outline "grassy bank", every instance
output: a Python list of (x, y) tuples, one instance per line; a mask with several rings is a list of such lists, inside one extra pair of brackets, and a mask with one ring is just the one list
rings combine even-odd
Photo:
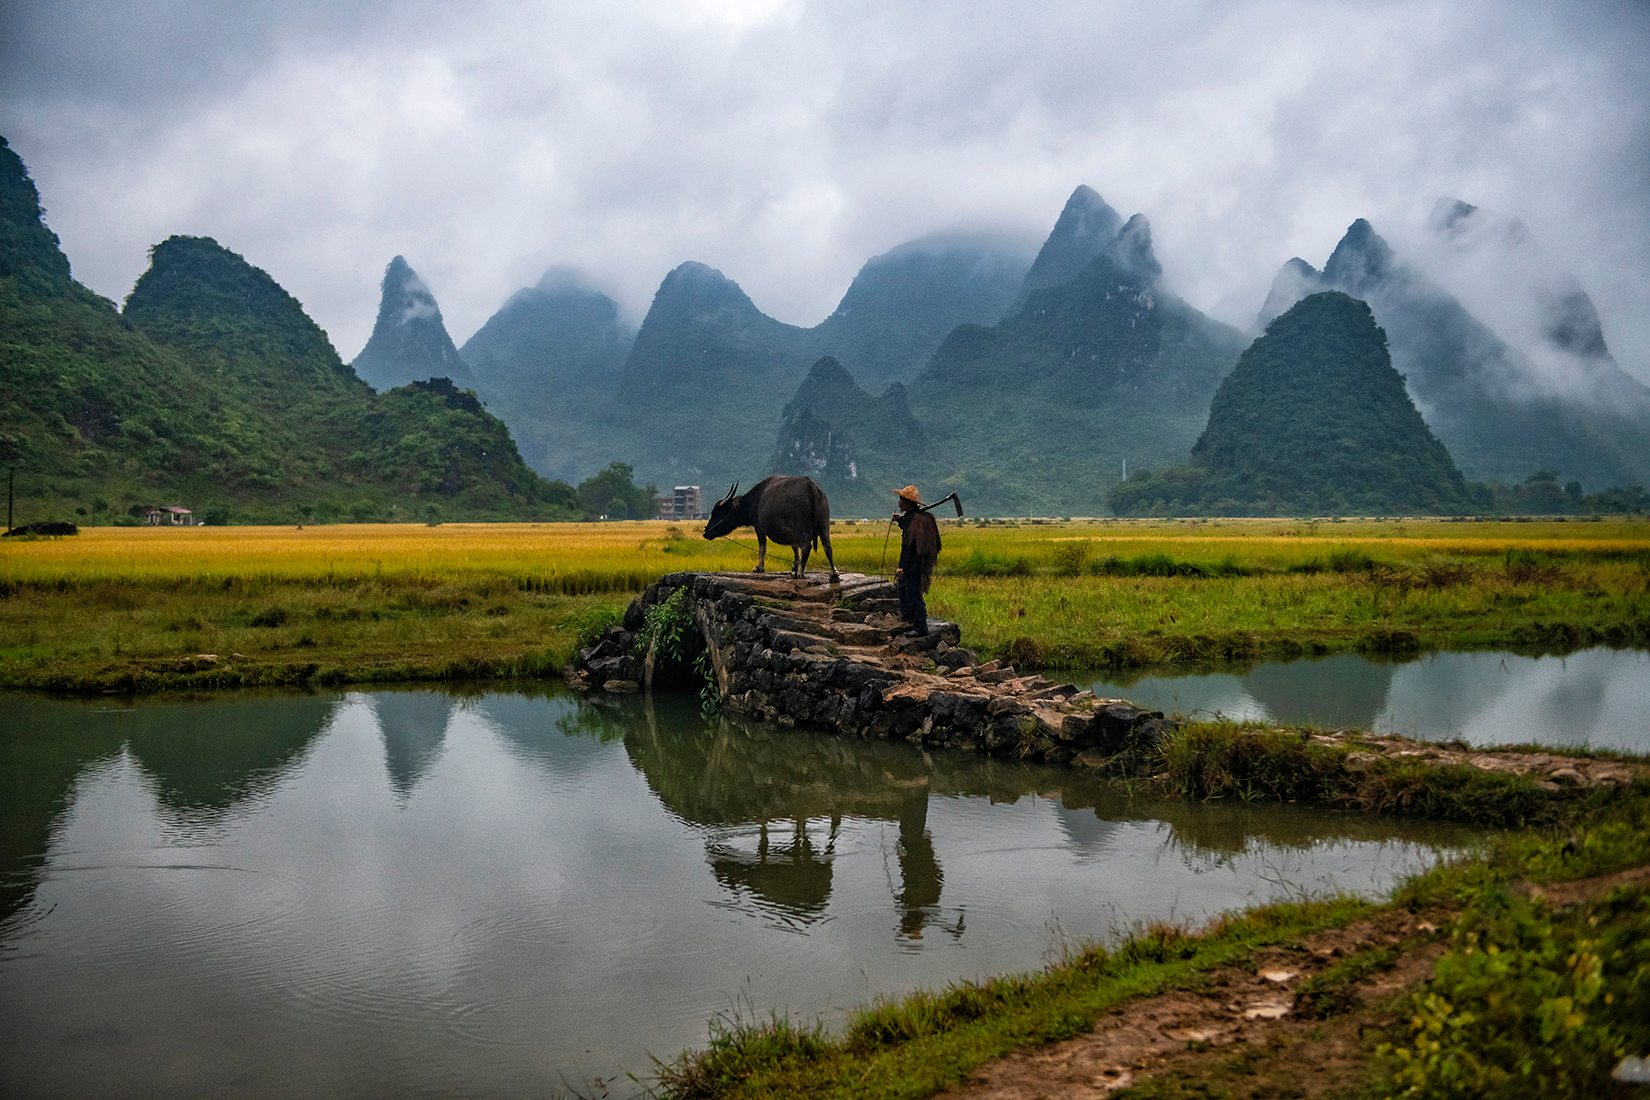
[[(657, 523), (350, 526), (294, 528), (90, 529), (73, 538), (0, 541), (0, 685), (82, 691), (551, 674), (565, 662), (583, 631), (618, 612), (644, 585), (667, 571), (749, 569), (754, 546), (701, 540), (694, 529)], [(1125, 667), (1353, 650), (1388, 651), (1485, 646), (1571, 648), (1592, 643), (1650, 644), (1650, 523), (1638, 521), (1517, 523), (1236, 521), (1185, 523), (1117, 522), (946, 524), (945, 550), (930, 601), (932, 613), (961, 622), (970, 647), (1026, 666)], [(885, 565), (886, 523), (839, 525), (833, 536), (840, 569), (874, 573)]]
[[(1650, 865), (1650, 789), (1643, 788), (1572, 804), (1558, 825), (1500, 834), (1479, 857), (1424, 872), (1379, 905), (1343, 899), (1272, 905), (1218, 920), (1200, 932), (1161, 926), (1145, 928), (1110, 951), (1091, 946), (1038, 974), (998, 978), (872, 1005), (852, 1015), (839, 1034), (793, 1020), (720, 1020), (707, 1047), (661, 1067), (661, 1088), (676, 1097), (923, 1097), (960, 1084), (972, 1070), (1009, 1052), (1081, 1035), (1102, 1018), (1169, 989), (1198, 990), (1252, 968), (1259, 952), (1361, 921), (1400, 916), (1411, 941), (1353, 953), (1302, 983), (1296, 1005), (1298, 1046), (1277, 1039), (1205, 1054), (1195, 1040), (1148, 1067), (1124, 1095), (1139, 1098), (1223, 1095), (1456, 1096), (1535, 1094), (1561, 1096), (1609, 1095), (1609, 1071), (1623, 1054), (1650, 1051), (1650, 893), (1637, 881), (1567, 894), (1558, 883)], [(1356, 987), (1392, 967), (1399, 956), (1441, 941), (1446, 945), (1431, 979), (1369, 1004), (1355, 995)], [(1279, 1085), (1308, 1065), (1323, 1066), (1322, 1021), (1345, 1016), (1351, 1073), (1300, 1092)]]
[(682, 1098), (767, 1097), (917, 1098), (930, 1096), (961, 1081), (967, 1071), (990, 1059), (1030, 1045), (1057, 1041), (1087, 1031), (1102, 1014), (1129, 1000), (1194, 982), (1207, 971), (1245, 959), (1256, 949), (1342, 924), (1370, 911), (1366, 902), (1343, 900), (1272, 905), (1224, 919), (1198, 935), (1165, 925), (1150, 926), (1110, 951), (1092, 946), (1039, 974), (1002, 977), (875, 1004), (852, 1015), (841, 1035), (789, 1020), (744, 1021), (723, 1018), (714, 1027), (710, 1045), (663, 1068), (660, 1079), (665, 1095)]
[(1119, 775), (1145, 777), (1164, 794), (1192, 800), (1231, 800), (1318, 804), (1367, 813), (1417, 816), (1500, 828), (1550, 821), (1561, 807), (1527, 774), (1487, 770), (1459, 763), (1442, 763), (1410, 755), (1382, 755), (1354, 735), (1331, 740), (1314, 738), (1310, 730), (1215, 722), (1185, 723), (1168, 732), (1159, 744), (1140, 754), (1124, 753), (1113, 759)]

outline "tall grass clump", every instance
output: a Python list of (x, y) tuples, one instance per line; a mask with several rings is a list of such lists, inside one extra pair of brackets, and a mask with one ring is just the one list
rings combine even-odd
[(721, 1014), (711, 1021), (709, 1042), (703, 1051), (687, 1051), (672, 1062), (658, 1065), (657, 1080), (665, 1095), (682, 1100), (707, 1100), (730, 1095), (754, 1075), (779, 1073), (790, 1067), (803, 1065), (823, 1055), (829, 1047), (822, 1024), (804, 1025), (773, 1013), (766, 1021), (744, 1021), (735, 1015)]
[[(1198, 578), (1218, 575), (1210, 566), (1194, 561), (1177, 559), (1165, 551), (1152, 551), (1127, 558), (1112, 555), (1092, 564), (1091, 570), (1095, 575), (1125, 577), (1185, 577)], [(1237, 567), (1234, 559), (1229, 555), (1223, 568), (1233, 571), (1221, 575), (1236, 575)]]
[(1468, 766), (1387, 756), (1359, 748), (1355, 740), (1320, 741), (1309, 730), (1211, 722), (1183, 724), (1166, 733), (1143, 761), (1132, 762), (1135, 769), (1157, 777), (1178, 795), (1187, 798), (1317, 802), (1369, 812), (1414, 815), (1492, 826), (1518, 826), (1549, 818), (1554, 808), (1529, 776), (1489, 771)]
[(1055, 573), (1061, 576), (1071, 577), (1080, 575), (1092, 551), (1092, 543), (1086, 539), (1063, 541), (1057, 545), (1053, 555)]
[(1011, 556), (992, 552), (976, 545), (971, 548), (963, 558), (953, 564), (947, 563), (947, 571), (963, 577), (1022, 577), (1030, 575), (1032, 571), (1029, 559), (1022, 555)]

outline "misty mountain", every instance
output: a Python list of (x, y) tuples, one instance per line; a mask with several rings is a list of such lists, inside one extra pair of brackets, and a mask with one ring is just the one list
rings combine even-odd
[(959, 320), (994, 320), (1014, 297), (1029, 252), (1014, 241), (988, 235), (940, 234), (909, 242), (866, 262), (831, 315), (812, 329), (785, 324), (763, 313), (736, 283), (711, 267), (689, 261), (666, 275), (616, 377), (588, 400), (567, 406), (559, 439), (576, 462), (587, 454), (618, 455), (636, 467), (640, 479), (662, 485), (686, 482), (712, 485), (753, 480), (773, 471), (775, 431), (786, 406), (806, 380), (810, 365), (828, 354), (878, 388), (914, 372)]
[(873, 388), (910, 377), (931, 355), (943, 339), (960, 324), (996, 322), (1008, 311), (1026, 274), (1029, 251), (1020, 241), (992, 234), (937, 234), (911, 241), (870, 260), (860, 269), (835, 311), (811, 332), (824, 352), (852, 365), (855, 376)]
[[(1137, 214), (1121, 226), (1070, 281), (1033, 290), (1017, 313), (994, 326), (963, 325), (951, 334), (911, 384), (910, 404), (931, 442), (923, 475), (936, 494), (953, 489), (984, 510), (1025, 514), (1098, 513), (1125, 460), (1136, 466), (1184, 461), (1205, 422), (1211, 397), (1244, 348), (1240, 333), (1202, 314), (1164, 287), (1146, 219)], [(1064, 213), (1044, 254), (1059, 255), (1071, 221)]]
[(1488, 499), (1470, 488), (1444, 446), (1428, 429), (1391, 362), (1384, 335), (1367, 304), (1335, 291), (1307, 296), (1269, 324), (1264, 334), (1246, 349), (1213, 398), (1206, 427), (1192, 450), (1191, 464), (1159, 470), (1116, 486), (1109, 498), (1118, 513), (1155, 515), (1458, 514), (1478, 512)]
[(478, 510), (497, 515), (541, 514), (545, 506), (570, 507), (570, 489), (549, 485), (524, 466), (503, 424), (485, 412), (474, 397), (443, 377), (410, 383), (375, 396), (346, 365), (297, 301), (264, 272), (210, 239), (173, 237), (152, 250), (152, 262), (128, 299), (124, 317), (133, 327), (198, 364), (250, 403), (255, 416), (221, 425), (232, 445), (280, 441), (272, 454), (267, 446), (247, 449), (242, 480), (247, 488), (281, 494), (300, 487), (314, 493), (325, 487), (370, 486), (406, 495), (408, 508), (417, 500), (472, 513)]
[(0, 294), (0, 443), (17, 458), (20, 519), (78, 516), (108, 522), (141, 505), (180, 504), (216, 521), (321, 518), (547, 518), (577, 514), (571, 487), (548, 484), (524, 466), (503, 424), (444, 379), (375, 394), (341, 361), (321, 330), (270, 276), (209, 238), (172, 237), (151, 249), (151, 263), (129, 295), (124, 313), (68, 278), (69, 266), (43, 221), (37, 193), (20, 160), (0, 141), (0, 225), (7, 247)]
[[(1365, 219), (1351, 224), (1321, 272), (1297, 257), (1283, 265), (1259, 316), (1263, 324), (1304, 295), (1332, 288), (1367, 302), (1388, 336), (1394, 367), (1404, 375), (1415, 403), (1469, 477), (1515, 484), (1542, 467), (1597, 487), (1643, 481), (1650, 475), (1650, 390), (1596, 355), (1586, 367), (1573, 355), (1545, 370), (1474, 317), (1455, 297), (1398, 256)], [(1592, 346), (1582, 329), (1576, 330), (1581, 346)]]
[(1061, 285), (1075, 279), (1114, 238), (1123, 225), (1122, 217), (1090, 187), (1080, 184), (1068, 199), (1052, 230), (1034, 260), (1014, 301), (1016, 307), (1023, 306), (1033, 291)]
[(779, 473), (811, 476), (827, 490), (839, 514), (873, 514), (891, 508), (891, 490), (909, 481), (908, 471), (921, 461), (926, 440), (923, 431), (910, 410), (904, 385), (891, 382), (878, 397), (866, 392), (834, 357), (823, 357), (814, 364), (793, 398), (784, 405), (774, 454), (767, 467)]
[(550, 475), (574, 481), (603, 465), (612, 455), (605, 439), (587, 429), (592, 409), (612, 397), (613, 387), (635, 340), (635, 330), (622, 319), (615, 300), (590, 286), (582, 275), (569, 267), (549, 269), (536, 285), (516, 292), (460, 349), (460, 355), (472, 368), (476, 392), (509, 427), (529, 465)]
[(1507, 341), (1526, 352), (1541, 347), (1583, 359), (1612, 360), (1596, 308), (1575, 276), (1549, 265), (1527, 227), (1521, 221), (1448, 197), (1438, 200), (1426, 223), (1434, 251), (1426, 258), (1425, 267), (1445, 288)]
[(709, 266), (688, 262), (669, 272), (658, 290), (608, 402), (594, 411), (588, 428), (621, 444), (621, 455), (638, 469), (639, 480), (717, 485), (739, 480), (749, 483), (765, 474), (778, 412), (804, 376), (818, 346), (808, 330), (785, 324), (763, 314), (737, 284)]
[(471, 372), (449, 336), (433, 294), (402, 256), (396, 255), (388, 265), (381, 283), (381, 300), (373, 332), (352, 365), (356, 373), (373, 388), (382, 391), (414, 381), (445, 377), (467, 387), (473, 383)]
[(1534, 372), (1527, 385), (1537, 393), (1571, 400), (1605, 413), (1650, 418), (1650, 389), (1620, 366), (1608, 346), (1596, 306), (1575, 276), (1550, 262), (1527, 227), (1520, 221), (1451, 198), (1438, 201), (1428, 222), (1432, 246), (1422, 258), (1426, 271), (1499, 336), (1521, 352)]

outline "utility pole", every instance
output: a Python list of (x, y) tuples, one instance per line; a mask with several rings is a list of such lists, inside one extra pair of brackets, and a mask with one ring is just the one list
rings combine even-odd
[(1122, 481), (1127, 481), (1127, 459), (1122, 457), (1121, 478)]

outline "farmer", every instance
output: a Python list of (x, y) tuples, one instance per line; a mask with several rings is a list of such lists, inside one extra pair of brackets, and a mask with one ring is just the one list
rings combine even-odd
[(941, 541), (937, 522), (925, 508), (916, 485), (908, 485), (895, 491), (900, 510), (892, 517), (902, 530), (901, 550), (895, 577), (896, 590), (899, 597), (901, 618), (911, 624), (903, 636), (925, 636), (928, 630), (924, 596), (929, 586), (933, 569), (941, 548)]

